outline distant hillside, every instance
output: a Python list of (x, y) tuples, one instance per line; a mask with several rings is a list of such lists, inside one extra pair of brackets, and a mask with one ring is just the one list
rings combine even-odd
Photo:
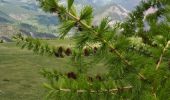
[[(43, 33), (48, 34), (57, 34), (58, 31), (56, 26), (60, 23), (59, 22), (58, 18), (54, 15), (47, 13), (44, 12), (40, 9), (36, 0), (0, 0), (0, 25), (9, 25), (9, 24), (16, 27), (18, 31), (19, 30), (22, 30), (29, 33), (34, 33), (39, 34)], [(98, 24), (102, 18), (110, 16), (109, 17), (111, 21), (112, 19), (111, 24), (114, 24), (116, 20), (117, 21), (122, 21), (126, 16), (127, 18), (128, 9), (127, 11), (129, 4), (130, 0), (75, 0), (76, 7), (79, 9), (86, 5), (92, 5), (94, 9), (94, 24)], [(134, 1), (133, 6), (139, 2), (141, 0), (131, 0)], [(62, 0), (62, 2), (68, 1), (66, 0)], [(121, 6), (124, 5), (123, 7)], [(12, 30), (15, 31), (17, 30)], [(45, 36), (47, 35), (42, 35)]]
[[(28, 29), (29, 29), (30, 26), (35, 28), (33, 32), (41, 32), (39, 33), (47, 32), (52, 34), (53, 33), (57, 33), (57, 29), (54, 29), (54, 25), (55, 27), (58, 23), (58, 21), (56, 17), (56, 16), (49, 14), (45, 13), (42, 11), (40, 9), (35, 1), (36, 0), (0, 0), (0, 24), (7, 24), (11, 23), (15, 25), (19, 28), (23, 28), (24, 27), (24, 29), (28, 27), (25, 27), (25, 26), (29, 26)], [(29, 31), (32, 32), (32, 30)], [(21, 25), (25, 25), (23, 26)]]
[(0, 12), (0, 24), (13, 23), (14, 21), (14, 19), (13, 19), (8, 15), (5, 13), (1, 11)]

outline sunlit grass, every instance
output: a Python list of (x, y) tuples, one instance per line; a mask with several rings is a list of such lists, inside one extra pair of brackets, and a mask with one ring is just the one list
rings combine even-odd
[[(46, 56), (42, 56), (34, 54), (32, 51), (28, 51), (27, 49), (22, 49), (16, 46), (15, 43), (1, 43), (0, 46), (0, 100), (43, 100), (43, 97), (44, 99), (46, 93), (45, 90), (42, 85), (45, 81), (41, 74), (39, 73), (42, 68), (56, 69), (58, 71), (65, 73), (71, 70), (73, 71), (77, 69), (75, 67), (70, 65), (70, 59), (69, 57), (61, 58), (56, 58), (52, 56), (50, 57)], [(72, 40), (48, 40), (47, 42), (51, 45), (60, 46), (64, 45), (65, 46), (69, 46), (67, 45), (74, 43), (70, 41)], [(87, 73), (90, 74), (99, 73), (106, 72), (106, 71), (105, 67), (101, 66), (100, 66), (96, 68), (91, 67), (93, 68)]]

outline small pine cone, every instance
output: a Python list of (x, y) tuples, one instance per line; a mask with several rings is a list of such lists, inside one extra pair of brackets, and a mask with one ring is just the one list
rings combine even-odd
[(64, 49), (63, 48), (61, 45), (58, 50), (58, 53), (62, 53)]
[(86, 47), (84, 50), (84, 56), (89, 56), (90, 54), (88, 49)]
[(54, 52), (54, 54), (58, 59), (59, 56), (58, 52)]
[(93, 78), (92, 77), (88, 77), (88, 81), (91, 82), (93, 82)]
[(97, 75), (96, 78), (96, 80), (101, 81), (102, 81), (102, 77), (99, 75)]
[(56, 12), (58, 10), (56, 8), (52, 8), (48, 10), (51, 12)]
[(113, 53), (115, 50), (116, 49), (110, 48), (110, 52)]
[(73, 72), (69, 72), (68, 74), (67, 72), (67, 76), (69, 79), (73, 79), (76, 80), (77, 79), (77, 75)]
[(75, 24), (76, 28), (77, 26), (78, 31), (83, 31), (83, 29), (78, 22), (76, 23)]
[(97, 47), (94, 47), (94, 54), (96, 54), (98, 49)]
[(69, 56), (73, 53), (72, 52), (70, 48), (67, 48), (65, 52), (66, 55)]
[(63, 51), (64, 51), (63, 47), (60, 46), (58, 50), (59, 57), (64, 58)]

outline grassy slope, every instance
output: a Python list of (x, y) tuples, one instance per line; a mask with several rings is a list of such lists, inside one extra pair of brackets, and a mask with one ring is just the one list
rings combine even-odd
[[(35, 55), (31, 52), (26, 50), (22, 50), (14, 45), (16, 44), (14, 43), (6, 43), (4, 44), (0, 44), (0, 90), (0, 100), (42, 100), (42, 97), (44, 93), (44, 90), (42, 86), (43, 81), (44, 81), (42, 76), (39, 73), (40, 69), (44, 67), (53, 68), (54, 68), (61, 71), (66, 71), (70, 69), (72, 69), (64, 62), (68, 59), (57, 59), (53, 57), (48, 57)], [(65, 67), (66, 67), (66, 69), (62, 68)]]
[[(14, 45), (16, 44), (14, 43), (3, 43), (5, 44), (0, 44), (0, 100), (43, 100), (45, 93), (46, 93), (44, 87), (43, 89), (42, 83), (46, 81), (44, 79), (39, 73), (40, 69), (44, 67), (52, 69), (54, 68), (58, 70), (58, 71), (65, 72), (70, 70), (74, 70), (74, 68), (70, 66), (67, 62), (69, 61), (69, 58), (59, 59), (52, 57), (41, 56), (33, 54), (33, 52), (26, 50), (22, 50)], [(50, 40), (49, 43), (53, 45), (56, 44), (60, 46), (61, 45), (67, 45), (67, 43), (72, 43), (68, 40), (60, 40), (54, 41)], [(93, 73), (93, 74), (98, 72), (105, 71), (105, 69), (102, 65), (101, 67), (92, 69), (89, 73)]]

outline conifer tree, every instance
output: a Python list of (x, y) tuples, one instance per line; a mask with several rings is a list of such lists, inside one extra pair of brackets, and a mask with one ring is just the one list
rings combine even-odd
[[(57, 14), (61, 21), (60, 32), (61, 38), (64, 38), (68, 33), (73, 28), (77, 30), (73, 38), (77, 39), (76, 40), (75, 50), (74, 50), (72, 55), (73, 65), (75, 65), (77, 69), (77, 72), (71, 72), (64, 74), (60, 73), (55, 70), (51, 71), (47, 70), (42, 70), (42, 73), (46, 79), (47, 78), (49, 83), (44, 84), (49, 90), (48, 98), (52, 98), (55, 100), (61, 99), (62, 100), (126, 100), (169, 100), (170, 98), (170, 38), (170, 24), (169, 26), (170, 18), (170, 0), (151, 0), (143, 1), (137, 6), (135, 10), (130, 13), (128, 18), (124, 22), (116, 24), (112, 26), (109, 25), (109, 21), (107, 17), (103, 19), (99, 25), (93, 26), (93, 8), (90, 6), (86, 6), (78, 13), (74, 5), (74, 0), (67, 0), (67, 5), (62, 5), (59, 0), (38, 0), (40, 6), (44, 11)], [(18, 43), (24, 47), (28, 47), (38, 53), (43, 54), (53, 54), (54, 48), (39, 42), (38, 40), (25, 38), (21, 36), (17, 36)], [(87, 72), (92, 66), (96, 66), (101, 63), (102, 63), (109, 68), (109, 72), (104, 75), (88, 76)], [(95, 54), (90, 56), (90, 60), (87, 61), (86, 57), (83, 56), (84, 48), (95, 48), (91, 46), (98, 43), (97, 51)], [(155, 9), (154, 13), (144, 13), (150, 9)]]

